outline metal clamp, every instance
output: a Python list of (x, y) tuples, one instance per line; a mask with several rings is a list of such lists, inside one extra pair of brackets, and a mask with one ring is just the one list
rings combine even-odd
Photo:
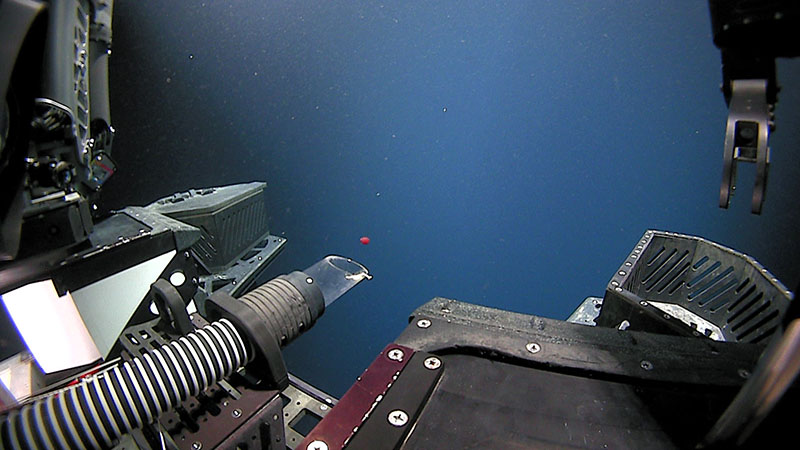
[(756, 79), (754, 80), (733, 80), (729, 113), (724, 144), (723, 171), (719, 204), (720, 208), (728, 208), (731, 197), (735, 190), (736, 162), (756, 163), (756, 177), (751, 206), (752, 213), (760, 215), (764, 201), (770, 157), (769, 153), (768, 140), (772, 125), (769, 106), (767, 102), (767, 80)]

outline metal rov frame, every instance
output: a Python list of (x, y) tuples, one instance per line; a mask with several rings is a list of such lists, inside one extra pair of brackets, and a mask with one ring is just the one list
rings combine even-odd
[(353, 448), (559, 448), (566, 447), (609, 448), (679, 448), (748, 445), (771, 442), (788, 432), (786, 425), (799, 392), (789, 387), (798, 369), (799, 324), (791, 324), (782, 332), (792, 294), (753, 259), (701, 238), (651, 230), (646, 232), (609, 283), (605, 298), (588, 297), (566, 322), (499, 310), (437, 297), (413, 312), (407, 329), (378, 356), (331, 412), (302, 442), (301, 450)]
[[(21, 416), (12, 406), (2, 423), (3, 440), (10, 447), (45, 446), (54, 439), (80, 446), (108, 447), (119, 437), (144, 448), (159, 447), (164, 441), (177, 448), (223, 445), (278, 445), (285, 435), (297, 442), (337, 401), (301, 382), (289, 379), (279, 348), (310, 327), (332, 301), (363, 280), (371, 277), (363, 266), (347, 258), (329, 256), (305, 270), (278, 277), (237, 299), (231, 296), (247, 290), (286, 242), (267, 233), (263, 182), (179, 193), (145, 207), (128, 207), (97, 224), (87, 242), (74, 253), (70, 250), (32, 262), (26, 259), (4, 266), (2, 293), (47, 275), (53, 279), (58, 289), (70, 290), (97, 283), (138, 261), (165, 253), (174, 255), (145, 298), (135, 298), (139, 306), (121, 334), (118, 345), (110, 350), (109, 360), (121, 354), (121, 362), (112, 366), (113, 375), (100, 375), (102, 380), (111, 379), (116, 389), (128, 390), (112, 417), (99, 415), (102, 399), (121, 398), (104, 390), (103, 398), (94, 386), (108, 386), (93, 378), (86, 381), (93, 400), (80, 400), (87, 390), (83, 385), (66, 387), (72, 373), (79, 374), (79, 369), (58, 376), (67, 378), (64, 383), (45, 380), (42, 401), (53, 402), (53, 389), (66, 389), (61, 397), (71, 399), (66, 406), (59, 403), (59, 414), (80, 415), (97, 419), (89, 424), (62, 420), (46, 432), (23, 405)], [(213, 341), (237, 330), (249, 345), (248, 358), (231, 360), (236, 340)], [(182, 342), (183, 360), (166, 360), (171, 351), (165, 346), (169, 340)], [(203, 317), (209, 317), (216, 328), (222, 319), (232, 328), (210, 330)], [(186, 304), (193, 298), (202, 314), (187, 315)], [(193, 381), (182, 388), (172, 382), (191, 373)], [(19, 436), (34, 423), (38, 431)], [(115, 304), (105, 297), (107, 309), (113, 313)], [(151, 310), (151, 301), (160, 314), (156, 319)], [(231, 372), (248, 361), (247, 369)], [(284, 400), (292, 404), (283, 415)], [(33, 401), (34, 408), (42, 408), (38, 398)], [(158, 424), (151, 426), (148, 422), (159, 417)], [(107, 328), (108, 323), (90, 324)], [(236, 236), (226, 243), (225, 235)]]

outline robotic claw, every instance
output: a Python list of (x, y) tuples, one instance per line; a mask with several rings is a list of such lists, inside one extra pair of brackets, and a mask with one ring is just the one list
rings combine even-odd
[(729, 110), (724, 141), (723, 168), (719, 202), (720, 208), (728, 208), (730, 200), (736, 189), (736, 171), (738, 162), (755, 163), (756, 175), (750, 211), (754, 214), (761, 214), (765, 198), (770, 159), (769, 134), (775, 131), (775, 110), (779, 89), (776, 77), (775, 58), (780, 57), (794, 57), (800, 55), (800, 46), (797, 39), (797, 27), (800, 22), (800, 7), (796, 3), (779, 1), (761, 2), (734, 0), (709, 0), (714, 43), (721, 50), (723, 79), (722, 88)]

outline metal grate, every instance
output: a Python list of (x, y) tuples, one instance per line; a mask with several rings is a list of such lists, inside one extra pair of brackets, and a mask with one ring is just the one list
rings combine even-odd
[(702, 238), (666, 232), (648, 230), (609, 283), (606, 293), (606, 300), (623, 301), (641, 308), (655, 308), (660, 314), (651, 315), (673, 323), (675, 318), (695, 331), (717, 340), (760, 343), (776, 330), (793, 294), (753, 258)]

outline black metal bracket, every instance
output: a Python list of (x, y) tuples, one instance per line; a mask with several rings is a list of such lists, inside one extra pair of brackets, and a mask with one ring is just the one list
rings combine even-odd
[(161, 278), (152, 284), (148, 295), (154, 303), (165, 326), (172, 329), (177, 334), (184, 335), (193, 331), (193, 327), (183, 299), (177, 289), (170, 282)]

